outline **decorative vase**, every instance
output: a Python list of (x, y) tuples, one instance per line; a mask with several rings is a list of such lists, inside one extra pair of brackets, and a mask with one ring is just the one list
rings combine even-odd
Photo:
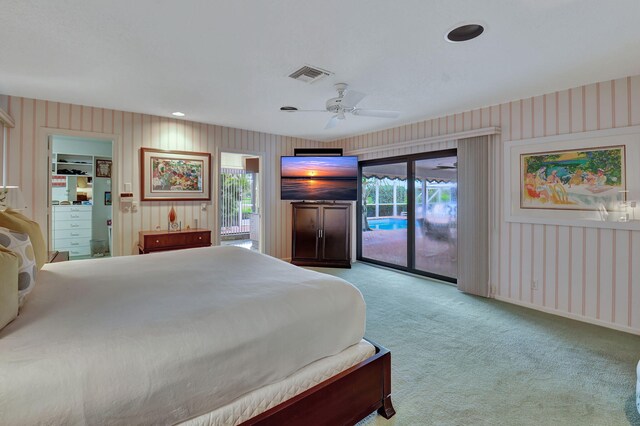
[(169, 212), (168, 217), (170, 223), (172, 224), (176, 221), (177, 217), (177, 215), (175, 210), (173, 206), (172, 206)]

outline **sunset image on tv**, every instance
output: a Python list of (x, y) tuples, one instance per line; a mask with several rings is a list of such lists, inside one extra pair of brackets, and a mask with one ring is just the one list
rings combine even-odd
[(357, 157), (353, 156), (339, 157), (281, 157), (281, 199), (286, 200), (355, 200), (357, 196)]

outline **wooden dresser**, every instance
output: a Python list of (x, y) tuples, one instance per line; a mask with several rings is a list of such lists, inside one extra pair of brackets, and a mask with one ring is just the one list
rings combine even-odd
[(172, 232), (162, 231), (140, 231), (138, 248), (140, 254), (144, 254), (153, 252), (184, 249), (200, 247), (206, 247), (211, 245), (211, 231), (206, 229), (192, 229)]

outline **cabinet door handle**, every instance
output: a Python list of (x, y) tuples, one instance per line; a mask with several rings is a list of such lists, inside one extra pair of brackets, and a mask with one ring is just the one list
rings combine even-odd
[(70, 217), (73, 218), (79, 218), (79, 215), (77, 215), (71, 214)]
[(73, 228), (78, 228), (79, 226), (79, 224), (70, 224), (70, 227)]
[(161, 241), (159, 240), (154, 241), (157, 243), (158, 243)]
[(203, 240), (202, 239), (201, 235), (200, 237), (198, 237), (199, 240)]
[(323, 231), (324, 230), (320, 229), (319, 228), (318, 233), (319, 238), (322, 238), (323, 236)]
[(71, 242), (70, 245), (73, 246), (79, 246), (79, 243), (77, 242)]

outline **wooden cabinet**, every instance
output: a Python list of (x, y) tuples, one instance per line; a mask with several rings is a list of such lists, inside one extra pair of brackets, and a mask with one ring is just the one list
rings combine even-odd
[(350, 267), (351, 261), (351, 240), (350, 236), (351, 214), (351, 204), (321, 203), (293, 203), (292, 263), (296, 265), (305, 266)]
[(173, 232), (161, 231), (139, 231), (139, 253), (142, 254), (160, 251), (176, 250), (200, 247), (206, 247), (211, 245), (211, 231), (204, 229), (193, 229)]
[(92, 237), (92, 205), (53, 205), (53, 249), (59, 251), (68, 251), (70, 256), (87, 256), (91, 254), (90, 245), (90, 241)]

